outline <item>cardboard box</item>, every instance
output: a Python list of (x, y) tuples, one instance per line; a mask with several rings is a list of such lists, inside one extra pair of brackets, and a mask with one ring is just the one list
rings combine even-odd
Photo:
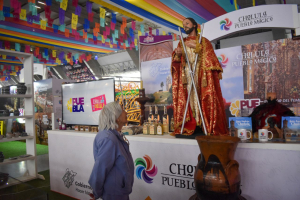
[(85, 126), (84, 128), (86, 132), (90, 132), (91, 131), (91, 127), (89, 126)]
[(232, 136), (237, 137), (238, 131), (238, 129), (246, 129), (246, 130), (251, 132), (251, 135), (253, 139), (252, 125), (252, 121), (250, 117), (229, 117), (229, 128), (230, 136)]
[(79, 128), (80, 131), (85, 131), (85, 126), (80, 126), (80, 130)]

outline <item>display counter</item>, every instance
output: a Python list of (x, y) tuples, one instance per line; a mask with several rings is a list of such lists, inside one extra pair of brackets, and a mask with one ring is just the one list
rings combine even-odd
[[(135, 172), (135, 176), (132, 194), (130, 196), (130, 200), (145, 200), (148, 196), (153, 200), (180, 200), (187, 199), (195, 193), (193, 177), (197, 163), (197, 159), (200, 151), (196, 140), (186, 139), (179, 139), (169, 135), (157, 136), (159, 135), (128, 135), (127, 137), (130, 143), (130, 150), (134, 160), (138, 159), (145, 162), (147, 172), (152, 169), (158, 173), (153, 177), (149, 176), (145, 173), (146, 177)], [(265, 143), (251, 142), (239, 142), (235, 155), (235, 159), (240, 163), (239, 169), (241, 174), (241, 183), (242, 195), (249, 200), (253, 199), (278, 200), (286, 199), (293, 200), (299, 199), (300, 193), (299, 187), (300, 183), (300, 143), (291, 143), (269, 142)], [(86, 132), (54, 130), (48, 132), (49, 142), (49, 157), (51, 190), (57, 192), (79, 199), (90, 199), (87, 194), (91, 191), (88, 181), (94, 163), (93, 152), (93, 143), (96, 133)]]

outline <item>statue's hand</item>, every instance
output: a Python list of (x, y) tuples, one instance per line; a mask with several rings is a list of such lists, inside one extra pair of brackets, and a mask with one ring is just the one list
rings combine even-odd
[(182, 54), (182, 49), (179, 47), (178, 46), (175, 50), (176, 55), (180, 57)]
[(185, 44), (187, 47), (195, 49), (196, 47), (196, 41), (194, 40), (188, 40), (190, 41), (186, 41)]

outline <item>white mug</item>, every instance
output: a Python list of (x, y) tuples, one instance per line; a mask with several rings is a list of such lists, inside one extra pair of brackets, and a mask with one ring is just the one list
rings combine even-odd
[[(273, 138), (273, 134), (272, 132), (267, 130), (268, 129), (259, 129), (258, 131), (258, 135), (259, 141), (263, 142), (267, 142), (267, 141), (272, 139)], [(272, 137), (271, 135), (271, 138), (268, 138), (268, 134), (271, 133)]]
[[(246, 130), (247, 129), (238, 129), (238, 138), (241, 138), (239, 139), (244, 140), (251, 139), (251, 132)], [(250, 133), (250, 137), (247, 137), (247, 133)]]

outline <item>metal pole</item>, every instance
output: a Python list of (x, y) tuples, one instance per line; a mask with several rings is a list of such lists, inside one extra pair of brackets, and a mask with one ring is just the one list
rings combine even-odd
[[(194, 72), (197, 64), (198, 54), (196, 56), (194, 63), (193, 71), (191, 71), (191, 68), (186, 49), (181, 31), (180, 27), (179, 30), (181, 37), (182, 46), (183, 46), (186, 57), (187, 62), (189, 67), (189, 72), (191, 76), (191, 82), (192, 82), (189, 88), (188, 93), (188, 98), (187, 98), (185, 110), (184, 117), (181, 129), (181, 135), (183, 132), (183, 130), (186, 117), (188, 106), (189, 101), (192, 88), (192, 84), (194, 86), (194, 90), (196, 91), (197, 102), (199, 107), (199, 110), (203, 126), (205, 134), (207, 135), (207, 131), (201, 107), (201, 102), (200, 104), (199, 98), (195, 84), (194, 79)], [(201, 26), (201, 31), (199, 39), (199, 43), (201, 43), (202, 36), (204, 28), (204, 24), (202, 25)]]

